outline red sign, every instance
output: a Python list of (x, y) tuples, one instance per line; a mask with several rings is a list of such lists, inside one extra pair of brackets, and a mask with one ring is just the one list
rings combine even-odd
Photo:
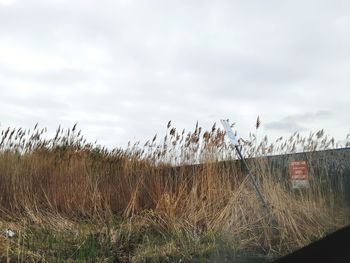
[(294, 161), (290, 162), (289, 167), (289, 172), (291, 180), (308, 180), (308, 169), (307, 164), (305, 160), (301, 160), (303, 161)]

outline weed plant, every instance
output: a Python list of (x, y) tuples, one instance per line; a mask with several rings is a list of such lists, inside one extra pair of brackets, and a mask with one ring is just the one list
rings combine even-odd
[[(244, 252), (255, 256), (274, 257), (283, 255), (307, 244), (348, 223), (348, 213), (343, 194), (343, 167), (337, 158), (319, 158), (317, 151), (344, 147), (339, 145), (322, 130), (305, 137), (297, 132), (285, 139), (281, 137), (271, 143), (266, 136), (259, 143), (255, 133), (251, 133), (248, 139), (239, 138), (241, 149), (268, 203), (268, 209), (262, 207), (250, 182), (237, 159), (235, 151), (225, 138), (225, 132), (214, 124), (210, 130), (204, 131), (197, 123), (193, 132), (179, 131), (169, 121), (165, 137), (160, 140), (156, 136), (144, 144), (137, 142), (129, 145), (127, 149), (116, 148), (111, 150), (86, 141), (75, 124), (71, 129), (58, 128), (53, 138), (47, 138), (45, 129), (40, 129), (37, 124), (32, 130), (7, 128), (0, 131), (0, 230), (12, 229), (17, 233), (15, 237), (0, 236), (0, 259), (16, 262), (119, 262), (172, 262), (180, 260), (191, 262), (211, 261), (219, 262), (226, 258), (237, 258)], [(296, 159), (296, 152), (303, 152), (309, 166), (310, 180), (310, 189), (295, 191), (291, 189), (286, 166), (289, 160)], [(271, 162), (268, 156), (278, 154), (290, 154), (282, 160)], [(329, 174), (330, 162), (337, 174)], [(349, 134), (344, 146), (350, 146)], [(271, 218), (276, 219), (277, 225), (271, 225)]]

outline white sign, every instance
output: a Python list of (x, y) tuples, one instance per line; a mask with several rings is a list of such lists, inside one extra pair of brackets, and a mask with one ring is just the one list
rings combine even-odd
[(238, 143), (237, 139), (229, 124), (230, 123), (226, 120), (221, 120), (221, 122), (226, 131), (226, 133), (230, 140), (233, 145), (237, 145)]

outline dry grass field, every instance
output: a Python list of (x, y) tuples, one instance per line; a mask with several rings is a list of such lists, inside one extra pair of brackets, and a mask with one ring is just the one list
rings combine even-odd
[[(253, 133), (247, 140), (241, 140), (242, 151), (259, 183), (268, 204), (267, 208), (262, 207), (251, 183), (237, 162), (219, 162), (236, 158), (234, 150), (226, 141), (224, 132), (215, 125), (206, 132), (197, 124), (192, 132), (179, 131), (168, 122), (166, 137), (160, 141), (156, 136), (145, 144), (129, 144), (128, 149), (109, 149), (87, 142), (75, 126), (68, 130), (59, 128), (54, 138), (47, 138), (45, 129), (35, 128), (31, 130), (5, 128), (0, 132), (0, 261), (15, 262), (222, 262), (235, 258), (239, 263), (249, 258), (251, 262), (264, 262), (288, 253), (309, 243), (349, 223), (349, 214), (340, 194), (330, 203), (325, 181), (327, 170), (318, 169), (317, 174), (313, 172), (315, 167), (310, 166), (310, 189), (302, 191), (291, 191), (288, 180), (281, 180), (283, 169), (269, 165), (265, 156), (279, 153), (308, 152), (311, 164), (313, 151), (339, 147), (321, 131), (310, 133), (310, 137), (304, 137), (297, 133), (288, 138), (280, 138), (271, 143), (265, 136), (259, 143)], [(8, 230), (15, 232), (14, 237), (9, 237)], [(271, 224), (273, 218), (278, 224)]]

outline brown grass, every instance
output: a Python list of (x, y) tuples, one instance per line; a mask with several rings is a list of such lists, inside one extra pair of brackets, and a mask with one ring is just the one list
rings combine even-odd
[[(193, 260), (189, 246), (194, 246), (205, 254), (217, 245), (217, 236), (233, 250), (253, 250), (262, 253), (281, 255), (300, 247), (347, 223), (346, 219), (347, 211), (339, 195), (336, 204), (342, 209), (335, 215), (335, 207), (328, 202), (328, 192), (319, 178), (327, 178), (322, 169), (316, 173), (316, 167), (323, 164), (312, 160), (314, 150), (335, 148), (334, 139), (325, 136), (323, 130), (312, 134), (307, 138), (295, 133), (285, 140), (279, 138), (273, 143), (269, 143), (266, 136), (258, 145), (254, 134), (247, 140), (240, 140), (243, 153), (247, 157), (262, 157), (248, 160), (253, 172), (258, 178), (263, 193), (269, 204), (269, 210), (263, 209), (252, 186), (237, 162), (218, 162), (236, 158), (233, 149), (225, 140), (225, 133), (215, 125), (208, 131), (203, 131), (197, 122), (194, 132), (179, 132), (168, 122), (167, 133), (163, 141), (157, 143), (157, 135), (143, 146), (138, 142), (124, 150), (118, 149), (110, 150), (87, 143), (75, 126), (69, 130), (58, 129), (54, 139), (45, 138), (45, 129), (39, 130), (37, 124), (33, 131), (7, 128), (1, 132), (0, 145), (0, 216), (4, 222), (15, 222), (18, 226), (44, 224), (53, 229), (58, 227), (71, 229), (73, 222), (87, 220), (104, 224), (117, 215), (130, 222), (130, 233), (137, 230), (144, 245), (130, 248), (129, 260), (137, 261), (144, 257), (166, 254)], [(307, 155), (311, 170), (312, 186), (310, 190), (302, 192), (292, 192), (282, 166), (277, 165), (271, 166), (264, 156), (275, 153), (292, 153), (298, 151), (312, 151)], [(144, 229), (150, 229), (165, 242), (164, 247), (142, 239), (149, 236)], [(9, 255), (4, 242), (0, 240), (0, 252)], [(271, 226), (271, 218), (277, 219), (278, 226)], [(186, 166), (197, 162), (203, 165)], [(120, 233), (115, 242), (122, 239)], [(211, 240), (204, 246), (203, 240)], [(341, 187), (339, 181), (335, 187)]]

